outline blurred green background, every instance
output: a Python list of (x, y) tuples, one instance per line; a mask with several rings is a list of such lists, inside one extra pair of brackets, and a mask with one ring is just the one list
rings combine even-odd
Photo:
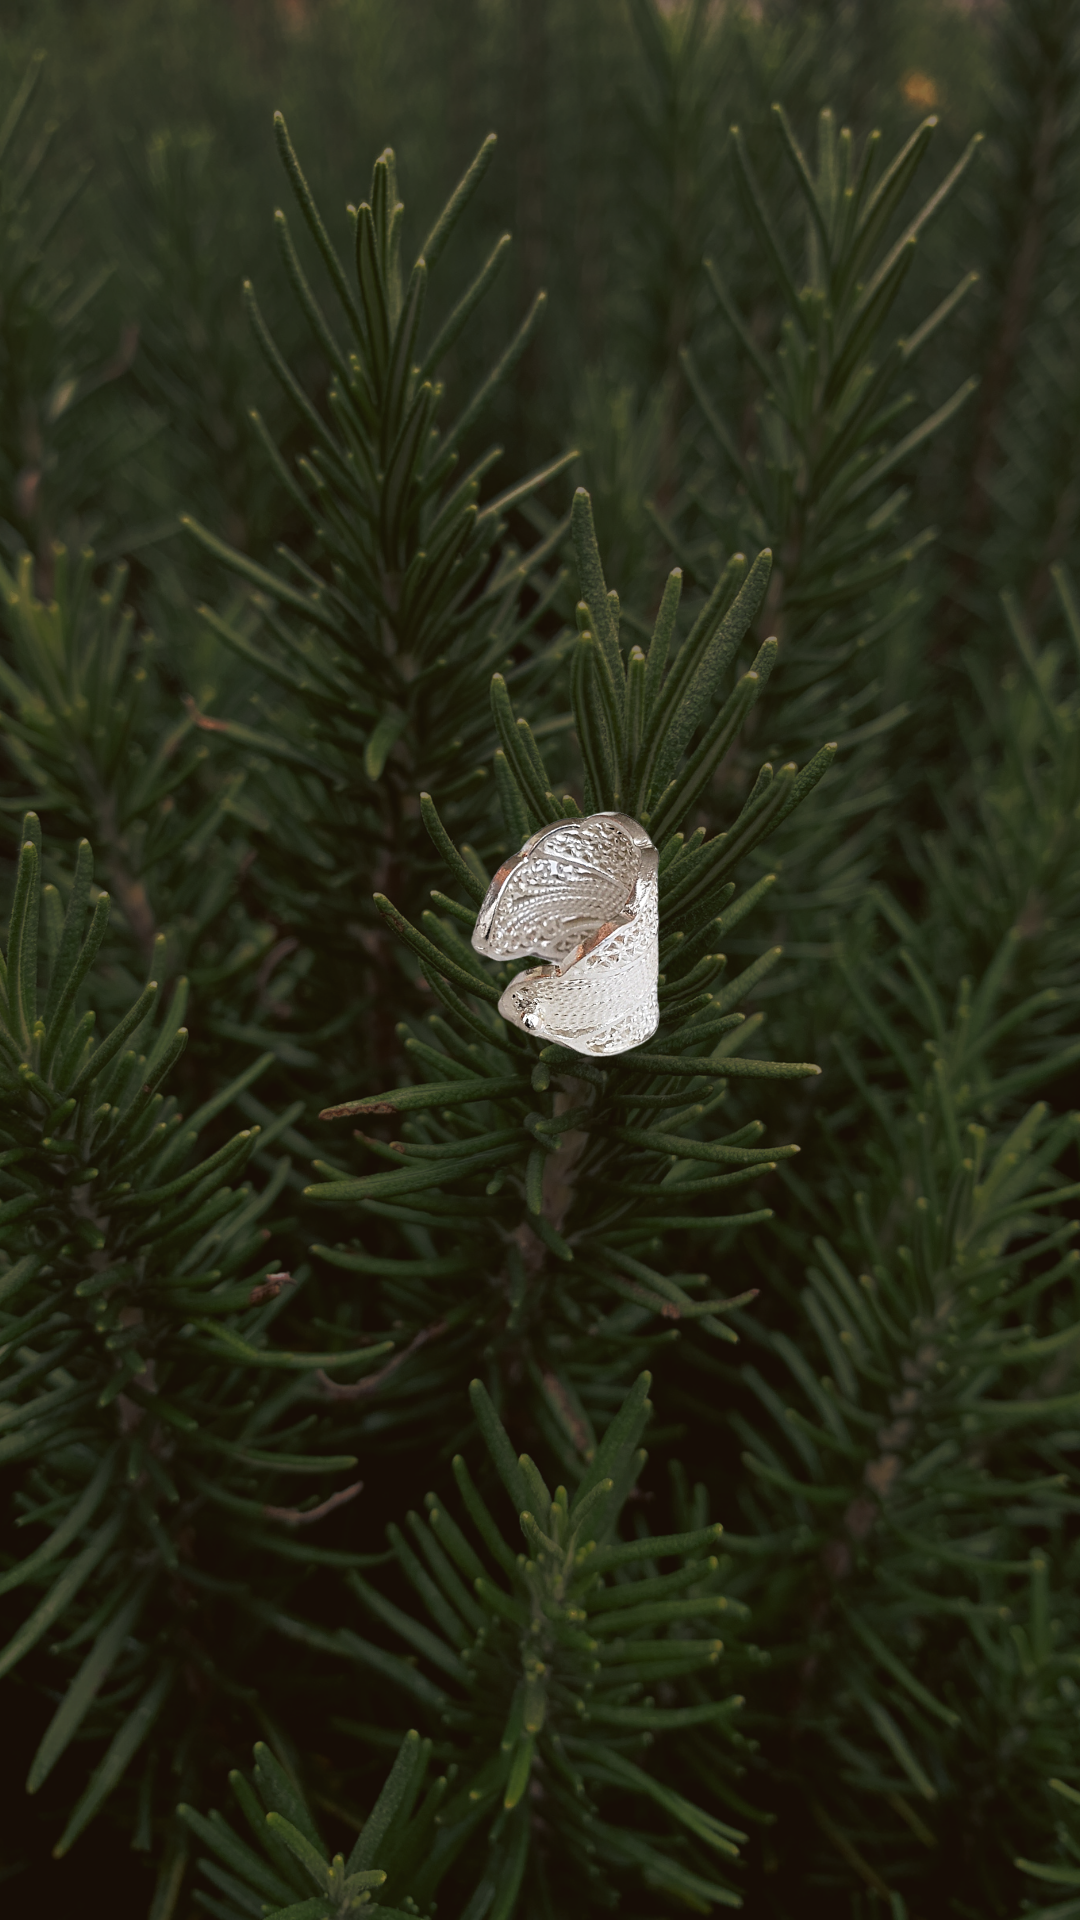
[[(891, 155), (930, 112), (940, 120), (924, 172), (896, 216), (898, 231), (982, 129), (987, 139), (944, 218), (928, 230), (888, 326), (902, 338), (973, 268), (979, 281), (910, 373), (911, 422), (935, 411), (972, 375), (978, 387), (943, 433), (900, 469), (905, 532), (937, 531), (900, 578), (873, 584), (835, 628), (792, 598), (770, 721), (784, 756), (841, 735), (843, 798), (769, 852), (783, 879), (767, 908), (790, 959), (783, 994), (765, 985), (775, 1051), (836, 1067), (838, 1032), (886, 1083), (877, 1026), (831, 961), (843, 951), (887, 999), (900, 912), (869, 899), (875, 882), (911, 913), (947, 1008), (1016, 924), (1029, 940), (1031, 990), (1043, 983), (1035, 935), (1054, 934), (1045, 980), (1075, 980), (1075, 889), (1054, 806), (1032, 799), (1029, 766), (1066, 652), (1050, 569), (1080, 562), (1080, 9), (1073, 0), (948, 4), (941, 0), (761, 0), (701, 7), (616, 0), (0, 0), (0, 122), (39, 49), (45, 56), (39, 95), (11, 157), (3, 239), (0, 293), (0, 560), (9, 570), (25, 545), (47, 601), (55, 540), (96, 548), (98, 582), (122, 559), (138, 642), (153, 668), (139, 724), (147, 755), (189, 703), (234, 725), (277, 724), (276, 697), (197, 617), (202, 600), (239, 622), (247, 596), (179, 526), (184, 513), (254, 560), (272, 565), (279, 541), (315, 562), (314, 535), (250, 427), (256, 407), (285, 456), (303, 455), (310, 435), (254, 350), (240, 288), (249, 277), (286, 362), (320, 408), (328, 374), (286, 277), (272, 223), (287, 193), (271, 128), (279, 107), (336, 242), (383, 146), (395, 148), (410, 262), (448, 192), (490, 130), (499, 151), (439, 276), (447, 310), (506, 231), (515, 237), (507, 266), (448, 357), (446, 417), (453, 419), (543, 288), (550, 298), (542, 326), (487, 413), (482, 435), (504, 447), (498, 489), (569, 447), (580, 450), (569, 480), (590, 487), (604, 564), (630, 618), (649, 619), (675, 559), (699, 596), (734, 545), (762, 542), (686, 381), (683, 348), (706, 369), (710, 403), (743, 449), (755, 446), (763, 393), (709, 287), (702, 260), (716, 259), (750, 335), (771, 353), (782, 333), (784, 298), (735, 190), (727, 130), (740, 123), (780, 234), (798, 259), (806, 221), (769, 109), (780, 100), (808, 152), (824, 106), (861, 139), (880, 126)], [(277, 771), (222, 726), (175, 802), (214, 822), (189, 863), (146, 860), (138, 876), (170, 936), (169, 977), (190, 966), (199, 1020), (178, 1080), (194, 1105), (267, 1046), (275, 1064), (259, 1091), (273, 1111), (353, 1092), (370, 1066), (368, 1010), (327, 1039), (364, 962), (324, 939), (338, 896), (296, 910)], [(745, 1234), (738, 1247), (763, 1287), (760, 1322), (795, 1326), (808, 1249), (872, 1186), (891, 1233), (916, 1189), (840, 1071), (825, 1083), (839, 1105), (819, 1128), (810, 1104), (768, 1115), (806, 1140), (775, 1236)], [(725, 1520), (735, 1446), (710, 1404), (721, 1390), (672, 1363), (665, 1413), (684, 1417)], [(145, 1911), (145, 1867), (103, 1822), (47, 1883), (58, 1912), (108, 1859), (120, 1913)], [(799, 1910), (801, 1863), (825, 1844), (788, 1781), (780, 1877), (769, 1840), (754, 1870), (784, 1915)], [(104, 826), (93, 832), (117, 901), (117, 952), (99, 986), (106, 1021), (128, 1000), (147, 956), (138, 914), (115, 885)], [(985, 1794), (975, 1759), (961, 1781), (970, 1854), (1020, 1774), (1005, 1767)], [(0, 763), (1, 889), (7, 894), (26, 783)], [(86, 823), (58, 803), (46, 824), (61, 867)], [(842, 1883), (843, 1915), (874, 1914), (828, 1849), (822, 1899)], [(1027, 1100), (1040, 1041), (1017, 1016), (1015, 1069)], [(999, 601), (1004, 587), (1042, 652), (1020, 660)], [(959, 1866), (932, 1910), (977, 1919)], [(814, 684), (821, 630), (840, 664)], [(556, 524), (538, 513), (511, 530), (527, 542)], [(786, 1599), (761, 1633), (788, 1642)], [(912, 1016), (901, 1042), (921, 1059), (925, 1031)], [(1038, 900), (1030, 875), (1062, 853)], [(289, 1222), (298, 1260), (315, 1229)], [(543, 695), (565, 705), (558, 661)], [(731, 953), (759, 953), (758, 931)], [(24, 1806), (17, 1767), (9, 1804)]]
[[(879, 124), (891, 141), (933, 110), (942, 118), (935, 159), (942, 172), (991, 110), (992, 18), (980, 9), (916, 0), (716, 7), (706, 42), (672, 78), (621, 0), (200, 0), (9, 4), (0, 8), (7, 98), (35, 48), (48, 50), (39, 113), (57, 124), (45, 173), (85, 184), (63, 230), (65, 264), (81, 297), (102, 276), (86, 313), (85, 365), (105, 375), (97, 469), (83, 451), (64, 481), (64, 508), (79, 510), (100, 551), (125, 551), (177, 605), (197, 559), (164, 537), (177, 511), (187, 510), (249, 552), (262, 553), (288, 517), (245, 424), (248, 406), (259, 404), (284, 439), (293, 423), (252, 354), (238, 290), (249, 275), (286, 357), (313, 392), (325, 377), (278, 263), (270, 216), (283, 191), (271, 130), (272, 110), (282, 108), (318, 199), (342, 239), (346, 204), (364, 196), (373, 154), (392, 144), (406, 207), (405, 252), (410, 258), (447, 190), (490, 129), (499, 136), (498, 159), (448, 271), (463, 286), (502, 231), (514, 233), (512, 260), (458, 348), (448, 378), (465, 392), (542, 286), (551, 296), (544, 324), (519, 377), (501, 393), (492, 426), (519, 471), (574, 442), (598, 501), (601, 543), (624, 597), (655, 544), (642, 501), (674, 492), (685, 403), (678, 351), (710, 328), (701, 258), (714, 253), (745, 312), (764, 294), (768, 275), (736, 206), (724, 165), (727, 126), (740, 120), (768, 186), (782, 167), (767, 124), (771, 101), (783, 100), (806, 141), (826, 102), (860, 135)], [(729, 349), (715, 368), (724, 400), (738, 399), (740, 372)], [(953, 228), (939, 263), (943, 285), (952, 267)]]

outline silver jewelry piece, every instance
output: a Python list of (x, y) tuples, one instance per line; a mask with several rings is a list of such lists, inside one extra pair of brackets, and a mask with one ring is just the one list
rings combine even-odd
[(477, 918), (471, 942), (478, 953), (502, 961), (536, 955), (551, 963), (517, 974), (498, 1001), (499, 1014), (528, 1033), (587, 1055), (617, 1055), (643, 1043), (658, 1026), (658, 854), (645, 829), (626, 814), (606, 812), (547, 825), (495, 874)]

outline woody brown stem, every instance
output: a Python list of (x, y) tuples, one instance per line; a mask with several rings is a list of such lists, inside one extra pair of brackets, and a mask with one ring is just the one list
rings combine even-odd
[(418, 1332), (410, 1344), (375, 1373), (351, 1384), (338, 1383), (330, 1379), (323, 1369), (317, 1370), (316, 1377), (325, 1398), (335, 1401), (356, 1401), (376, 1392), (395, 1371), (413, 1354), (430, 1341), (441, 1336), (446, 1330), (446, 1322), (439, 1322)]
[(308, 1525), (318, 1521), (355, 1497), (363, 1488), (362, 1481), (340, 1490), (316, 1507), (305, 1511), (295, 1509), (264, 1506), (263, 1513), (265, 1517), (283, 1524), (296, 1527)]

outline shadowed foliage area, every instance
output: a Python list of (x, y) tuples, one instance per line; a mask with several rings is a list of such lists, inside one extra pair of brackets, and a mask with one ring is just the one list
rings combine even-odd
[[(774, 1920), (1080, 1920), (1080, 471), (1079, 466), (1080, 0), (851, 0), (819, 8), (772, 0), (264, 0), (0, 0), (0, 1709), (0, 1896), (46, 1920), (107, 1909), (121, 1920), (582, 1920), (738, 1909)], [(656, 1025), (605, 1052), (556, 1013), (623, 954), (657, 953)], [(590, 815), (615, 844), (603, 910), (528, 947), (492, 943), (533, 885), (570, 902)]]

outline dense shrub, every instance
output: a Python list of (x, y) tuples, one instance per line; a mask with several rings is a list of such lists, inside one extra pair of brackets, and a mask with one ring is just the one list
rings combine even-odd
[[(849, 1920), (1075, 1920), (1080, 1914), (1080, 1567), (1077, 1069), (1080, 729), (1079, 5), (788, 5), (343, 0), (7, 5), (0, 56), (0, 871), (7, 924), (0, 998), (0, 1668), (4, 1706), (0, 1882), (34, 1913), (342, 1917), (365, 1908), (451, 1920), (578, 1920), (736, 1907), (784, 1920), (825, 1909)], [(469, 944), (489, 875), (540, 826), (602, 809), (635, 815), (659, 847), (660, 1028), (645, 1044), (601, 1063), (508, 1027), (495, 1008), (509, 974)]]

